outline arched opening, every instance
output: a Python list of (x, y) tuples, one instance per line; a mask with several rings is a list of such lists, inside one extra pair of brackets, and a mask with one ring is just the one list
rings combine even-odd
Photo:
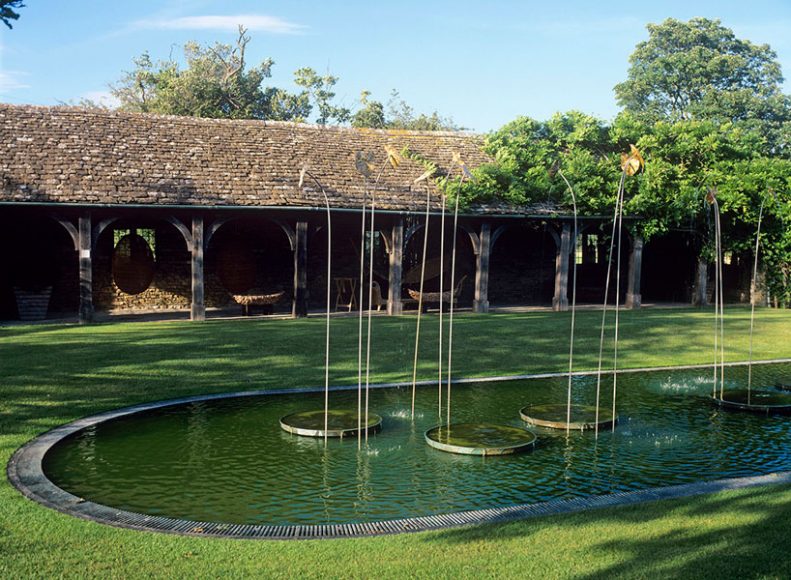
[(113, 221), (102, 230), (96, 241), (93, 257), (93, 294), (95, 309), (106, 311), (135, 311), (189, 309), (191, 299), (190, 274), (190, 256), (182, 234), (167, 220), (152, 218), (121, 218)]
[(692, 233), (684, 232), (669, 232), (669, 233), (649, 239), (644, 246), (641, 276), (641, 289), (644, 302), (664, 302), (691, 303), (694, 284), (699, 244)]
[[(608, 259), (610, 255), (612, 235), (612, 222), (582, 227), (578, 236), (572, 259), (576, 261), (577, 279), (577, 303), (602, 304), (607, 283)], [(628, 232), (624, 229), (620, 239), (621, 263), (620, 274), (620, 288), (619, 301), (621, 305), (625, 303), (628, 280), (629, 259), (632, 246)], [(616, 245), (611, 256), (612, 262), (610, 269), (609, 302), (615, 303), (618, 274), (616, 270), (618, 246)], [(571, 296), (571, 279), (569, 285), (569, 299)], [(645, 285), (641, 283), (641, 289)]]
[(545, 223), (530, 224), (509, 226), (501, 233), (492, 247), (490, 261), (489, 300), (493, 305), (551, 305), (554, 293), (555, 262), (557, 250), (557, 245), (549, 229), (551, 226)]
[(290, 311), (293, 292), (293, 255), (288, 237), (279, 225), (267, 219), (237, 218), (224, 223), (214, 232), (209, 241), (206, 256), (205, 272), (206, 280), (206, 307), (221, 307), (238, 305), (233, 297), (243, 295), (271, 296), (283, 293), (273, 304), (267, 306), (266, 311), (283, 312)]
[[(453, 215), (446, 215), (443, 237), (441, 216), (430, 217), (424, 285), (424, 292), (431, 293), (451, 290), (452, 251), (453, 245)], [(413, 293), (419, 291), (423, 252), (425, 219), (416, 216), (406, 220), (405, 229), (408, 235), (404, 243), (402, 285), (402, 296), (405, 308), (416, 308), (416, 302)], [(461, 226), (456, 229), (456, 267), (454, 285), (454, 290), (458, 290), (457, 307), (470, 307), (474, 297), (475, 263), (475, 254), (468, 232)], [(443, 286), (440, 290), (440, 280)]]
[(79, 303), (79, 286), (77, 254), (74, 248), (74, 241), (64, 227), (53, 219), (45, 216), (30, 216), (26, 214), (13, 214), (9, 212), (0, 221), (0, 269), (3, 273), (0, 283), (0, 320), (35, 320), (72, 316), (76, 313)]
[[(367, 309), (368, 305), (369, 250), (373, 247), (373, 280), (380, 293), (373, 293), (374, 308), (385, 309), (388, 289), (388, 277), (389, 259), (385, 237), (390, 228), (386, 216), (378, 215), (375, 219), (375, 230), (372, 236), (370, 230), (370, 213), (367, 218), (364, 240), (361, 244), (361, 215), (332, 214), (332, 236), (331, 307), (341, 309), (348, 308), (351, 303), (356, 309), (359, 299), (359, 289), (361, 246), (364, 248), (364, 281), (363, 302)], [(311, 309), (323, 310), (326, 305), (327, 239), (326, 222), (316, 222), (311, 229), (308, 245), (308, 273), (309, 305)], [(354, 288), (354, 301), (351, 295)]]

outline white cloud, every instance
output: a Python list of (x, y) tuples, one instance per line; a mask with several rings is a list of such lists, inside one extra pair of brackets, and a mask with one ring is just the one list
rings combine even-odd
[(15, 90), (28, 88), (31, 86), (22, 81), (20, 77), (25, 77), (28, 73), (20, 71), (8, 70), (0, 70), (0, 94), (7, 93)]
[(121, 103), (119, 99), (118, 99), (108, 91), (88, 91), (80, 96), (80, 99), (86, 99), (109, 108), (117, 108)]
[(216, 15), (194, 16), (164, 19), (152, 19), (136, 21), (133, 26), (137, 28), (177, 30), (212, 30), (235, 31), (240, 24), (251, 31), (268, 32), (274, 34), (300, 34), (306, 30), (306, 26), (290, 22), (274, 16), (250, 14), (242, 14), (240, 15)]

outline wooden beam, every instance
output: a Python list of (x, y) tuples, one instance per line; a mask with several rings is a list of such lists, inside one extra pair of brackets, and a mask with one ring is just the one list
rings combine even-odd
[(299, 317), (306, 317), (308, 313), (307, 267), (307, 258), (308, 222), (301, 221), (296, 224), (294, 240), (294, 296), (292, 306), (292, 316), (296, 318)]
[(55, 214), (50, 214), (51, 218), (59, 223), (66, 230), (72, 241), (75, 251), (79, 251), (80, 248), (79, 243), (79, 237), (78, 228), (75, 228), (74, 224), (70, 221)]
[(476, 254), (475, 293), (473, 305), (473, 311), (477, 313), (484, 313), (489, 311), (488, 290), (490, 265), (491, 233), (491, 229), (490, 224), (485, 222), (481, 225), (481, 229)]
[(191, 320), (196, 321), (200, 321), (205, 320), (204, 277), (204, 221), (203, 217), (192, 217), (192, 224), (191, 235), (189, 240), (190, 244), (191, 258), (191, 308), (190, 312)]
[(389, 248), (389, 266), (387, 311), (388, 315), (400, 315), (403, 310), (403, 305), (401, 296), (402, 278), (404, 237), (404, 223), (403, 219), (398, 219), (392, 227), (391, 232)]
[(88, 323), (92, 321), (94, 313), (93, 300), (92, 271), (92, 238), (91, 215), (87, 212), (78, 218), (78, 245), (79, 249), (78, 253), (79, 265), (79, 309), (78, 318), (80, 323)]
[(186, 244), (188, 251), (191, 251), (192, 245), (192, 235), (190, 231), (184, 223), (183, 223), (177, 218), (173, 216), (168, 216), (164, 218), (167, 222), (172, 224), (181, 234)]
[(568, 296), (569, 264), (569, 260), (571, 244), (571, 225), (567, 222), (563, 224), (556, 255), (555, 291), (552, 303), (553, 310), (558, 311), (567, 311), (569, 307)]
[(643, 240), (642, 236), (635, 234), (632, 239), (632, 247), (629, 260), (629, 264), (627, 290), (625, 305), (626, 308), (637, 309), (641, 307), (641, 268), (642, 262)]

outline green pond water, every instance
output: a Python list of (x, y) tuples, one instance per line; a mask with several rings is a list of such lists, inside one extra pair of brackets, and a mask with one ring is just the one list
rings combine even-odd
[[(323, 407), (323, 394), (296, 394), (248, 397), (185, 404), (113, 420), (77, 433), (56, 445), (44, 458), (44, 471), (54, 483), (80, 497), (124, 510), (203, 521), (258, 524), (314, 524), (362, 522), (516, 504), (779, 471), (791, 469), (791, 417), (727, 411), (711, 403), (711, 370), (622, 374), (618, 380), (618, 427), (614, 430), (571, 432), (531, 428), (539, 436), (532, 453), (492, 457), (454, 455), (428, 447), (423, 433), (437, 424), (437, 387), (419, 387), (415, 422), (410, 419), (410, 390), (402, 387), (371, 391), (371, 411), (383, 416), (382, 429), (358, 449), (357, 437), (325, 440), (287, 434), (277, 423), (283, 415)], [(529, 404), (548, 404), (566, 401), (566, 378), (454, 385), (453, 392), (453, 421), (463, 423), (494, 423), (522, 427), (519, 410)], [(774, 385), (780, 377), (791, 376), (791, 365), (754, 365), (753, 386)], [(574, 404), (592, 404), (595, 396), (596, 377), (579, 377), (574, 380)], [(331, 392), (332, 408), (356, 408), (357, 392)], [(746, 367), (726, 369), (726, 388), (738, 389), (746, 383)], [(612, 378), (604, 377), (602, 404), (610, 404)]]

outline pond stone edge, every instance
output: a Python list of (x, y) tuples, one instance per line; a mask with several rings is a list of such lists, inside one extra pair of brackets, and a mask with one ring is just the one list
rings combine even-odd
[[(764, 485), (791, 484), (791, 471), (692, 483), (535, 503), (363, 523), (302, 525), (236, 524), (187, 520), (121, 510), (80, 498), (56, 486), (43, 472), (42, 461), (48, 450), (60, 441), (78, 431), (110, 420), (140, 412), (189, 403), (231, 398), (322, 392), (324, 388), (305, 388), (250, 391), (194, 396), (136, 405), (93, 415), (47, 431), (20, 447), (11, 457), (6, 467), (7, 480), (26, 497), (49, 508), (83, 519), (122, 528), (194, 536), (246, 539), (275, 539), (279, 540), (351, 538), (435, 530), (465, 526), (507, 522), (542, 516), (567, 514), (596, 509), (639, 504), (645, 502), (681, 498)], [(567, 376), (567, 372), (505, 377), (491, 377), (483, 381), (493, 381)], [(705, 368), (710, 365), (691, 365), (683, 367), (646, 368), (639, 371), (678, 370), (685, 368)], [(411, 387), (411, 383), (371, 384), (371, 388)], [(331, 388), (336, 391), (357, 389), (356, 385)], [(791, 362), (791, 358), (762, 362), (757, 364)], [(453, 382), (482, 382), (481, 379), (461, 379)], [(421, 385), (435, 383), (422, 380)], [(574, 375), (596, 374), (587, 372)], [(625, 372), (637, 372), (636, 368)]]

